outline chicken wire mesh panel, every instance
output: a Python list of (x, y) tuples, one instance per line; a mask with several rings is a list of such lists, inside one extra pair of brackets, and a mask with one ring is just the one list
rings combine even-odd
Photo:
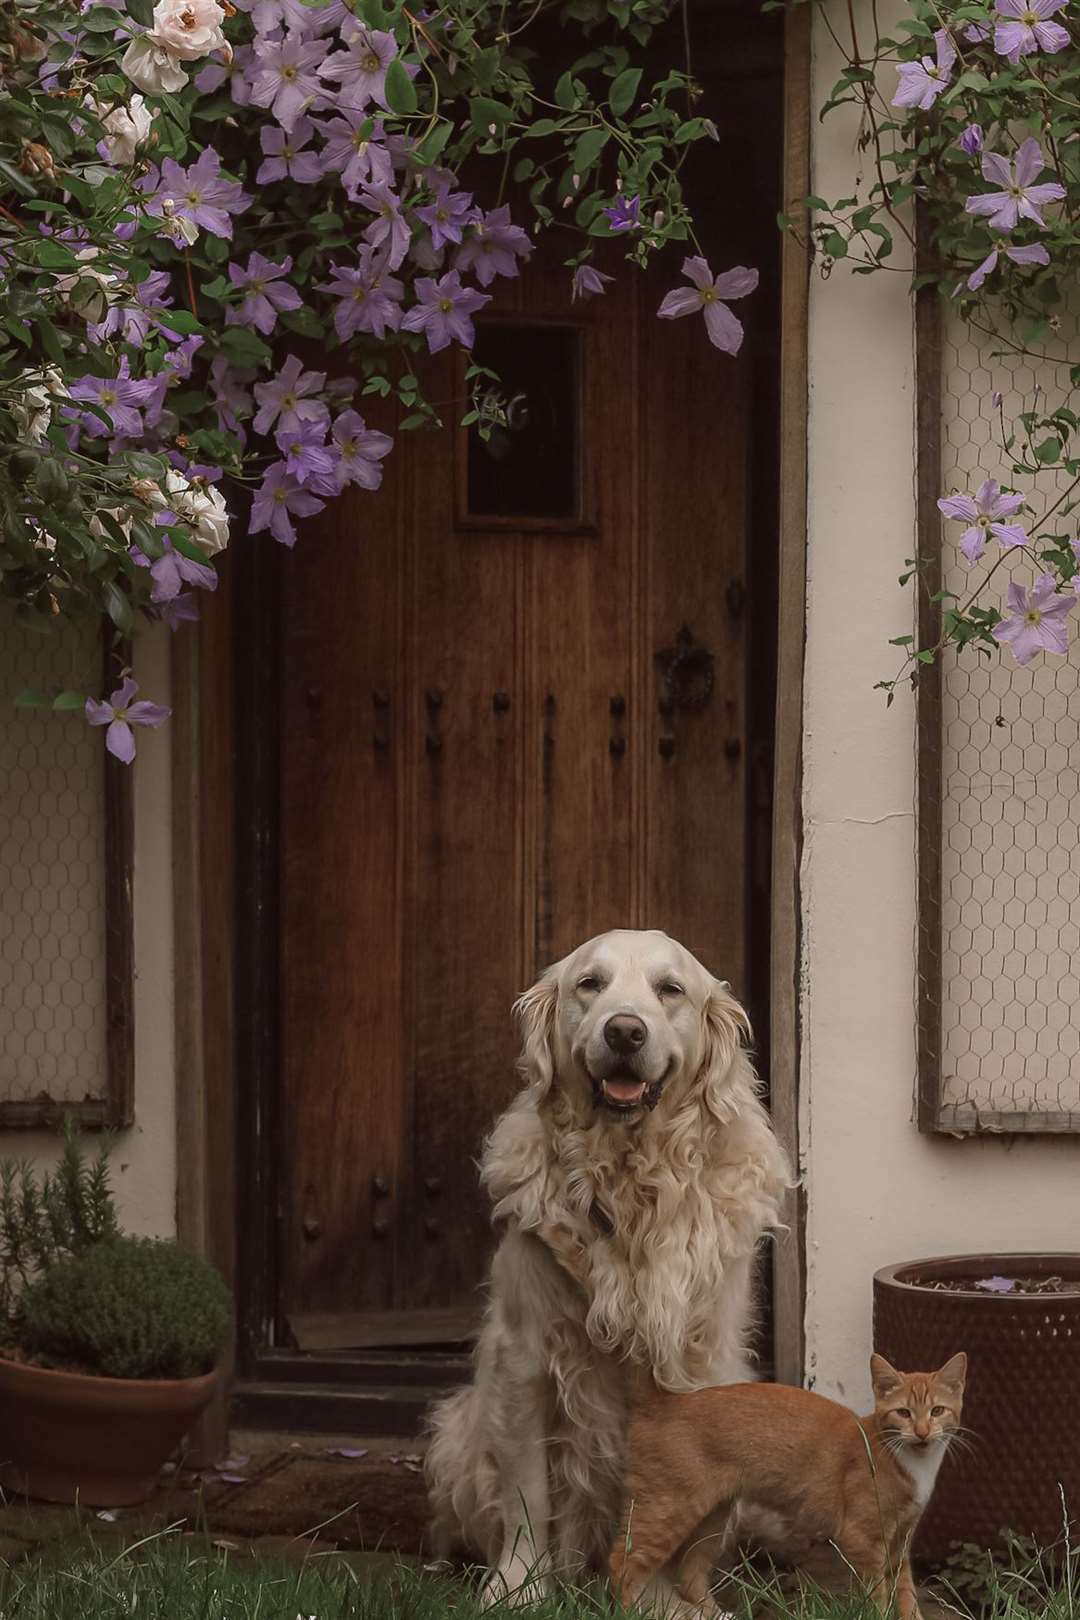
[[(946, 650), (940, 674), (941, 711), (939, 1087), (937, 1129), (1033, 1131), (1080, 1129), (1080, 781), (1080, 640), (1073, 639), (1067, 658), (1044, 654), (1019, 667), (1007, 651)], [(947, 491), (969, 492), (990, 476), (1009, 486), (1016, 481), (1000, 428), (1043, 401), (1064, 402), (1070, 391), (1065, 348), (1078, 352), (1080, 307), (1068, 314), (1040, 357), (992, 352), (962, 320), (946, 317), (942, 361), (942, 483)], [(959, 524), (944, 525), (942, 586), (963, 599), (998, 553), (995, 541), (977, 575), (958, 550)], [(1030, 586), (1038, 569), (1019, 552), (1002, 567), (986, 598), (1002, 609), (1009, 578)], [(1029, 525), (1068, 488), (1067, 474), (1049, 471), (1039, 477)]]
[(0, 1127), (41, 1122), (49, 1111), (104, 1101), (108, 1094), (106, 903), (106, 802), (101, 733), (88, 727), (80, 714), (13, 708), (12, 699), (20, 690), (97, 689), (101, 664), (100, 640), (94, 624), (44, 634), (0, 609), (0, 697), (5, 702), (0, 734)]

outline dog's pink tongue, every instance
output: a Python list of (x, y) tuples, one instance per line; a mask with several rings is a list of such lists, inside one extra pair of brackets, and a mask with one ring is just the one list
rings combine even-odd
[(644, 1082), (614, 1079), (609, 1079), (604, 1082), (605, 1092), (615, 1101), (627, 1103), (637, 1101), (643, 1093), (645, 1088)]

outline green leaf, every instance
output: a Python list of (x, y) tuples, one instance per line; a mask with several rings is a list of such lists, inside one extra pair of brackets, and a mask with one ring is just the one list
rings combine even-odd
[(125, 9), (128, 16), (143, 27), (150, 27), (153, 21), (154, 0), (125, 0)]
[(25, 689), (16, 695), (13, 701), (16, 708), (23, 709), (46, 709), (50, 707), (49, 697), (45, 693), (32, 689)]
[(842, 259), (846, 257), (848, 252), (848, 244), (843, 235), (836, 231), (829, 231), (822, 239), (822, 249), (825, 254), (834, 259)]
[(57, 695), (52, 702), (53, 710), (59, 712), (81, 711), (85, 709), (86, 700), (85, 695), (73, 690), (65, 690)]
[(621, 118), (628, 112), (636, 97), (642, 76), (642, 68), (629, 68), (618, 74), (613, 82), (609, 96), (609, 103), (614, 116)]
[(163, 318), (163, 324), (167, 326), (168, 330), (183, 335), (204, 333), (204, 328), (200, 322), (191, 312), (180, 309), (174, 310), (170, 309)]
[(326, 330), (323, 323), (313, 309), (305, 306), (295, 311), (284, 313), (281, 318), (283, 325), (300, 335), (318, 339), (326, 336)]
[(271, 352), (267, 344), (254, 333), (243, 327), (228, 327), (220, 334), (220, 346), (229, 357), (242, 363), (270, 361)]
[(560, 128), (560, 122), (550, 118), (544, 118), (533, 121), (523, 132), (523, 138), (540, 138), (548, 135)]
[(425, 412), (417, 412), (411, 414), (403, 419), (398, 425), (400, 431), (410, 431), (426, 424), (430, 419), (429, 415)]
[(102, 595), (106, 611), (113, 624), (124, 634), (130, 634), (134, 626), (134, 615), (129, 598), (112, 580), (104, 584)]
[(92, 5), (82, 15), (80, 21), (83, 28), (92, 33), (102, 33), (111, 32), (125, 25), (126, 20), (119, 12), (108, 6), (100, 5)]
[(386, 103), (391, 111), (401, 114), (409, 114), (415, 112), (418, 104), (415, 87), (400, 58), (393, 58), (387, 69), (384, 82), (384, 92)]
[(579, 99), (573, 76), (570, 71), (565, 71), (556, 83), (554, 94), (554, 99), (557, 105), (567, 110), (572, 110), (577, 107)]
[(492, 125), (495, 133), (500, 133), (512, 117), (511, 111), (505, 105), (486, 97), (478, 96), (472, 98), (469, 103), (469, 115), (472, 126), (485, 138), (492, 133)]
[(46, 240), (35, 244), (35, 256), (38, 263), (44, 268), (69, 270), (77, 269), (79, 262), (71, 251), (61, 243), (51, 240)]
[(705, 120), (701, 118), (695, 118), (681, 124), (675, 134), (674, 139), (675, 144), (685, 144), (701, 137), (705, 132)]
[(415, 155), (422, 164), (434, 163), (446, 146), (454, 127), (449, 120), (439, 120), (417, 145)]
[(592, 129), (583, 133), (575, 144), (572, 156), (572, 165), (575, 172), (580, 175), (586, 173), (595, 163), (610, 137), (609, 131), (602, 129)]

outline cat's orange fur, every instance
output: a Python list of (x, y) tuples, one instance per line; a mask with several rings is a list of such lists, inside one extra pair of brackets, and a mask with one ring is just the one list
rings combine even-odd
[(871, 1361), (876, 1410), (864, 1419), (823, 1396), (783, 1385), (745, 1384), (675, 1395), (642, 1381), (631, 1414), (627, 1445), (626, 1514), (609, 1563), (614, 1594), (629, 1606), (638, 1600), (651, 1580), (666, 1568), (672, 1573), (681, 1599), (706, 1613), (719, 1613), (708, 1588), (725, 1543), (745, 1538), (826, 1585), (854, 1578), (868, 1590), (884, 1612), (895, 1598), (901, 1620), (914, 1620), (919, 1615), (907, 1548), (933, 1487), (937, 1467), (960, 1418), (967, 1362), (960, 1352), (935, 1373), (898, 1373), (879, 1355)]

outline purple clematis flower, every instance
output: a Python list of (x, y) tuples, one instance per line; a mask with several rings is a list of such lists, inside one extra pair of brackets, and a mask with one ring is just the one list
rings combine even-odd
[(409, 225), (401, 210), (400, 200), (389, 183), (382, 182), (365, 186), (357, 199), (363, 206), (375, 212), (378, 217), (364, 232), (364, 239), (374, 247), (386, 246), (387, 268), (392, 271), (401, 265), (408, 250), (411, 233)]
[(995, 0), (999, 20), (994, 27), (994, 51), (1016, 65), (1022, 57), (1041, 50), (1054, 54), (1070, 44), (1070, 35), (1064, 27), (1049, 20), (1066, 5), (1067, 0)]
[[(199, 589), (215, 590), (219, 582), (214, 568), (188, 557), (174, 547), (170, 536), (162, 536), (163, 555), (152, 562), (137, 545), (130, 548), (129, 554), (137, 566), (149, 568), (152, 580), (151, 601), (156, 604), (167, 602), (179, 595), (184, 585), (191, 585)], [(166, 511), (158, 513), (155, 520), (158, 525), (173, 524), (177, 521), (174, 514)]]
[(582, 264), (575, 269), (572, 282), (572, 302), (579, 298), (586, 299), (595, 295), (602, 295), (605, 290), (605, 284), (615, 280), (612, 276), (602, 273), (589, 264)]
[(976, 562), (983, 553), (989, 535), (993, 534), (1005, 548), (1029, 543), (1026, 533), (1022, 526), (1005, 522), (1024, 506), (1024, 496), (1016, 494), (1003, 494), (998, 483), (988, 477), (974, 495), (955, 495), (937, 500), (938, 508), (947, 519), (966, 522), (968, 526), (960, 538), (960, 549), (969, 562)]
[(940, 94), (947, 88), (952, 69), (957, 59), (957, 50), (947, 29), (940, 29), (934, 34), (936, 60), (927, 55), (916, 61), (900, 63), (898, 67), (899, 83), (891, 105), (928, 110)]
[(1006, 596), (1011, 613), (994, 626), (990, 632), (996, 640), (1010, 646), (1017, 664), (1027, 664), (1037, 651), (1044, 650), (1063, 655), (1068, 651), (1068, 630), (1065, 621), (1078, 604), (1077, 595), (1061, 595), (1056, 592), (1057, 579), (1052, 573), (1041, 575), (1029, 593), (1018, 582), (1010, 582)]
[(201, 335), (192, 334), (182, 340), (166, 353), (163, 364), (163, 369), (159, 376), (164, 378), (167, 386), (173, 386), (182, 381), (189, 381), (192, 375), (195, 355), (204, 345), (205, 340)]
[(468, 349), (473, 346), (475, 335), (471, 315), (492, 300), (490, 295), (462, 287), (457, 271), (449, 271), (436, 281), (430, 277), (419, 277), (415, 283), (419, 301), (403, 318), (401, 329), (425, 333), (430, 353), (438, 352), (455, 339)]
[(979, 124), (970, 124), (965, 127), (957, 143), (960, 148), (969, 156), (977, 155), (983, 150), (984, 132)]
[(439, 251), (449, 244), (460, 244), (465, 228), (476, 211), (473, 197), (467, 192), (452, 192), (447, 184), (443, 183), (437, 187), (434, 202), (417, 210), (418, 217), (429, 227), (433, 249)]
[(533, 244), (524, 229), (511, 223), (509, 205), (503, 205), (478, 216), (472, 221), (454, 257), (453, 267), (460, 272), (472, 270), (481, 286), (489, 286), (496, 276), (514, 277), (518, 274), (517, 257), (527, 258), (532, 252)]
[(1041, 228), (1046, 226), (1038, 208), (1050, 202), (1062, 199), (1065, 195), (1065, 188), (1055, 181), (1036, 186), (1033, 182), (1046, 166), (1041, 147), (1038, 140), (1028, 137), (1019, 148), (1014, 163), (998, 153), (983, 153), (981, 171), (984, 179), (1000, 186), (1002, 190), (967, 197), (964, 210), (974, 215), (989, 216), (989, 226), (995, 230), (1013, 230), (1021, 217), (1030, 220)]
[(218, 355), (211, 364), (210, 380), (213, 391), (212, 402), (222, 430), (236, 434), (243, 444), (247, 439), (241, 423), (253, 414), (253, 401), (248, 386), (257, 374), (253, 369), (231, 367), (225, 355)]
[(209, 94), (227, 85), (233, 101), (238, 105), (248, 105), (250, 101), (250, 83), (247, 75), (254, 54), (252, 45), (246, 44), (235, 47), (228, 62), (209, 61), (194, 78), (195, 87), (203, 94)]
[(173, 218), (189, 220), (199, 228), (226, 239), (232, 236), (231, 215), (246, 211), (254, 199), (242, 190), (240, 183), (221, 178), (221, 158), (212, 147), (206, 147), (195, 164), (186, 169), (170, 157), (164, 160), (156, 185), (153, 174), (147, 177), (147, 187), (154, 193), (147, 205), (147, 213), (164, 218), (166, 202)]
[(228, 266), (228, 275), (234, 286), (243, 290), (243, 297), (238, 307), (228, 306), (225, 319), (227, 325), (252, 326), (262, 334), (269, 335), (276, 327), (278, 312), (292, 311), (302, 307), (302, 298), (296, 288), (280, 279), (291, 273), (292, 257), (288, 255), (280, 264), (270, 261), (257, 252), (251, 252), (246, 269), (231, 261)]
[(381, 122), (373, 121), (362, 111), (342, 107), (339, 115), (319, 127), (327, 139), (321, 155), (324, 172), (339, 172), (348, 198), (355, 201), (361, 186), (372, 184), (392, 184), (393, 168), (389, 150), (382, 144), (383, 130)]
[(161, 604), (156, 610), (157, 616), (169, 626), (170, 630), (175, 632), (183, 622), (197, 622), (200, 616), (197, 597), (191, 592), (185, 592)]
[[(143, 433), (143, 419), (140, 408), (153, 404), (161, 389), (157, 379), (132, 380), (128, 375), (128, 364), (125, 358), (117, 378), (109, 379), (88, 375), (74, 381), (69, 388), (70, 398), (75, 401), (93, 402), (107, 415), (114, 435), (136, 439)], [(111, 429), (94, 412), (78, 412), (77, 417), (82, 432), (89, 437), (107, 437)]]
[(678, 288), (665, 295), (657, 314), (662, 318), (676, 318), (703, 310), (708, 335), (713, 344), (725, 352), (735, 355), (743, 342), (743, 326), (722, 300), (740, 298), (754, 291), (759, 279), (757, 270), (740, 266), (714, 277), (704, 257), (687, 257), (683, 263), (683, 273), (694, 285), (690, 288)]
[(165, 311), (174, 302), (169, 294), (171, 278), (168, 272), (152, 272), (134, 287), (134, 303), (111, 305), (102, 322), (86, 327), (91, 341), (99, 343), (109, 336), (119, 335), (122, 341), (139, 347), (143, 344), (154, 320), (165, 325)]
[(316, 486), (323, 485), (332, 490), (336, 487), (337, 448), (326, 444), (327, 422), (312, 422), (308, 421), (293, 429), (278, 431), (276, 441), (283, 454), (287, 471), (299, 485), (310, 483)]
[(330, 57), (322, 70), (326, 78), (339, 81), (341, 101), (355, 110), (363, 109), (373, 100), (385, 106), (385, 79), (388, 66), (399, 53), (393, 33), (366, 28), (360, 28), (346, 40), (347, 49)]
[(1007, 258), (1014, 263), (1023, 265), (1030, 264), (1047, 265), (1050, 261), (1049, 253), (1042, 244), (1032, 244), (1025, 246), (1015, 246), (1004, 239), (999, 239), (994, 244), (988, 256), (968, 277), (967, 285), (970, 290), (976, 291), (996, 267), (999, 253), (1004, 253)]
[(251, 86), (251, 100), (256, 105), (268, 108), (286, 131), (290, 131), (304, 112), (312, 105), (320, 102), (325, 92), (318, 76), (329, 48), (328, 41), (304, 40), (300, 35), (289, 33), (282, 39), (265, 38), (256, 41)]
[(249, 533), (256, 533), (268, 528), (274, 539), (291, 548), (298, 537), (290, 516), (306, 517), (323, 510), (325, 503), (301, 487), (291, 475), (285, 463), (280, 461), (270, 467), (253, 501)]
[(254, 393), (259, 406), (254, 422), (255, 432), (267, 434), (276, 421), (278, 433), (299, 428), (303, 422), (325, 422), (330, 417), (326, 404), (312, 396), (321, 393), (326, 381), (325, 373), (305, 372), (298, 357), (290, 355), (274, 378), (268, 382), (255, 384)]
[(340, 454), (336, 469), (337, 487), (339, 492), (349, 483), (354, 483), (367, 490), (373, 491), (380, 487), (383, 473), (381, 461), (392, 450), (393, 440), (384, 433), (367, 428), (363, 418), (359, 413), (349, 410), (337, 417), (332, 430), (332, 438)]
[(94, 726), (108, 726), (105, 741), (107, 750), (123, 763), (130, 764), (134, 758), (136, 749), (133, 726), (159, 726), (170, 717), (171, 709), (145, 700), (133, 701), (139, 689), (138, 683), (128, 675), (107, 701), (88, 699), (85, 705), (85, 713), (88, 723)]
[(309, 118), (299, 117), (290, 131), (271, 125), (263, 125), (260, 131), (260, 146), (266, 157), (256, 173), (256, 183), (265, 184), (278, 179), (290, 178), (300, 184), (315, 184), (321, 179), (325, 170), (325, 162), (322, 154), (305, 148), (315, 132), (315, 127)]
[(974, 1286), (983, 1291), (993, 1293), (1011, 1293), (1015, 1287), (1015, 1280), (998, 1275), (976, 1280)]
[(613, 206), (604, 207), (602, 211), (607, 218), (610, 229), (614, 232), (621, 232), (638, 228), (640, 224), (640, 199), (638, 195), (628, 198), (620, 194)]
[(332, 279), (319, 288), (340, 300), (334, 312), (335, 330), (343, 341), (360, 331), (369, 332), (381, 340), (388, 329), (398, 331), (402, 319), (401, 301), (404, 290), (402, 282), (384, 271), (382, 255), (365, 243), (358, 251), (358, 268), (331, 266)]

